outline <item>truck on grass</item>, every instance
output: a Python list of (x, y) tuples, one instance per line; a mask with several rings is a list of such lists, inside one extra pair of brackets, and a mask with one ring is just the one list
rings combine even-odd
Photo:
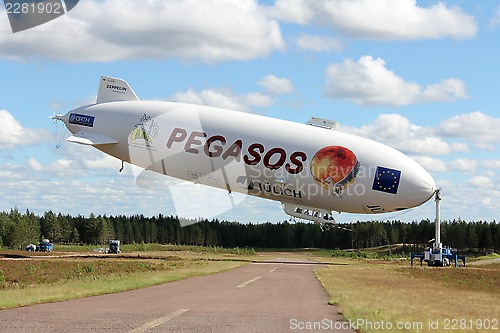
[(42, 252), (52, 252), (53, 250), (53, 245), (50, 241), (49, 239), (43, 239), (40, 243), (37, 249), (37, 251)]
[(118, 240), (110, 240), (109, 243), (109, 248), (108, 253), (116, 253), (116, 254), (121, 252), (120, 249), (120, 241)]

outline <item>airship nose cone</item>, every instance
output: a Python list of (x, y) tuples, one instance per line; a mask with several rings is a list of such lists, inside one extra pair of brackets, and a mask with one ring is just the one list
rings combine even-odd
[(436, 184), (433, 178), (424, 168), (419, 165), (415, 163), (416, 164), (408, 176), (407, 181), (409, 182), (409, 186), (405, 188), (405, 196), (409, 198), (413, 207), (420, 205), (426, 202), (431, 198), (432, 198), (436, 190)]
[(436, 190), (436, 185), (435, 181), (431, 175), (428, 172), (424, 170), (424, 172), (421, 179), (421, 188), (420, 192), (422, 193), (420, 195), (424, 200), (425, 198), (424, 202), (430, 199), (434, 194)]

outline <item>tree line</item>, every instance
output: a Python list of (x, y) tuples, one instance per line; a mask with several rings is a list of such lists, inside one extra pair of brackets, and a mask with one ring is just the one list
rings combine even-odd
[[(363, 248), (394, 244), (424, 245), (434, 238), (435, 223), (428, 220), (405, 222), (397, 220), (389, 221), (360, 221), (340, 225), (324, 232), (315, 223), (291, 222), (286, 221), (275, 223), (245, 224), (237, 222), (201, 219), (196, 223), (182, 228), (177, 217), (160, 215), (147, 218), (143, 215), (123, 216), (90, 215), (89, 217), (57, 214), (50, 211), (38, 216), (29, 211), (21, 213), (15, 208), (8, 212), (0, 212), (0, 247), (22, 249), (29, 243), (37, 244), (42, 239), (47, 238), (56, 244), (107, 244), (110, 239), (119, 239), (123, 244), (142, 243), (176, 244), (231, 247), (276, 248), (321, 248), (332, 249)], [(459, 219), (451, 221), (442, 221), (441, 226), (441, 239), (443, 244), (459, 249), (472, 249), (484, 252), (498, 252), (500, 248), (500, 225), (496, 222), (474, 221), (468, 222)]]

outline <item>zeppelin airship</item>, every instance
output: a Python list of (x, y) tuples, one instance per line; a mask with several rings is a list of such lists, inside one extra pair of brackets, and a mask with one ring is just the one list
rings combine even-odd
[(437, 187), (432, 177), (422, 166), (403, 153), (384, 144), (337, 130), (333, 121), (313, 117), (307, 124), (303, 124), (271, 118), (259, 115), (206, 106), (160, 101), (141, 101), (127, 82), (121, 79), (102, 76), (100, 82), (96, 103), (79, 107), (65, 114), (52, 117), (63, 122), (72, 134), (66, 141), (91, 146), (124, 162), (165, 175), (205, 185), (281, 202), (285, 212), (293, 217), (307, 219), (324, 225), (333, 221), (332, 212), (341, 212), (373, 214), (400, 211), (421, 205), (432, 197)]

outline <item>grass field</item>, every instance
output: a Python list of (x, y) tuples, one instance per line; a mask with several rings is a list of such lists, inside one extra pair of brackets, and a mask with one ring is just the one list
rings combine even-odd
[(106, 255), (94, 254), (92, 248), (78, 248), (79, 257), (70, 257), (76, 253), (75, 248), (62, 248), (66, 251), (54, 252), (50, 254), (42, 253), (36, 253), (36, 258), (27, 258), (27, 253), (23, 251), (9, 251), (0, 253), (0, 257), (16, 258), (16, 260), (0, 260), (0, 309), (10, 308), (32, 304), (56, 301), (135, 289), (181, 279), (193, 276), (211, 274), (240, 266), (254, 256), (250, 250), (228, 249), (197, 247), (184, 247), (166, 250), (160, 246), (155, 248), (139, 249), (132, 248), (128, 250), (138, 250), (116, 255)]
[(441, 268), (409, 266), (409, 260), (400, 261), (394, 260), (376, 260), (341, 258), (346, 265), (333, 265), (326, 268), (316, 270), (316, 274), (331, 298), (330, 303), (338, 305), (346, 320), (350, 320), (354, 327), (361, 332), (440, 332), (446, 331), (457, 332), (499, 332), (500, 325), (500, 264), (459, 268), (449, 267)]
[[(251, 261), (285, 257), (292, 259), (312, 259), (333, 264), (314, 271), (331, 298), (330, 303), (337, 305), (344, 316), (359, 332), (499, 332), (500, 325), (500, 263), (480, 266), (435, 268), (424, 266), (409, 266), (409, 259), (399, 260), (393, 249), (378, 248), (371, 251), (289, 250), (284, 249), (260, 251), (256, 252), (252, 249), (229, 249), (206, 247), (148, 244), (122, 246), (124, 253), (117, 255), (103, 255), (94, 252), (95, 246), (68, 246), (58, 247), (58, 252), (50, 254), (36, 254), (37, 258), (23, 258), (28, 254), (23, 251), (0, 251), (0, 257), (17, 257), (18, 260), (0, 260), (0, 309), (88, 296), (134, 289), (193, 276), (209, 274), (237, 267)], [(499, 257), (494, 254), (479, 259), (494, 259)], [(49, 258), (55, 254), (60, 258)]]

